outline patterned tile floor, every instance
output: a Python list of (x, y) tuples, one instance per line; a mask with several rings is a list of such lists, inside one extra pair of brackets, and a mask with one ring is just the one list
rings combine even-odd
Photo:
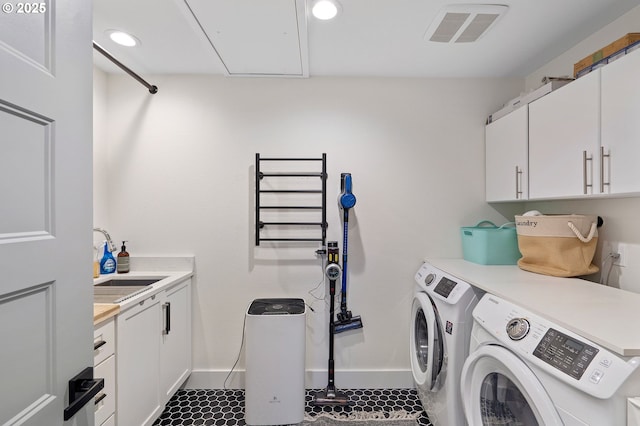
[[(244, 390), (179, 390), (169, 402), (154, 426), (212, 425), (219, 426), (245, 426), (244, 413)], [(432, 426), (420, 403), (417, 392), (413, 389), (340, 389), (349, 396), (350, 405), (346, 407), (318, 407), (311, 404), (317, 390), (306, 390), (305, 401), (305, 412), (311, 416), (325, 412), (348, 413), (354, 411), (379, 411), (404, 410), (411, 413), (420, 413), (417, 422), (418, 426)]]

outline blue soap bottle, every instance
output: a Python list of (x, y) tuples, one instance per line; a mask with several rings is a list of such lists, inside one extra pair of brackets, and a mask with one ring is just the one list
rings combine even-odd
[(116, 263), (115, 259), (111, 253), (108, 244), (105, 240), (104, 245), (104, 253), (102, 258), (100, 262), (100, 274), (110, 274), (116, 272)]

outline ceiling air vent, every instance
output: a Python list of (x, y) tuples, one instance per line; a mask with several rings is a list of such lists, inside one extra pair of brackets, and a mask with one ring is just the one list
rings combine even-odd
[(504, 5), (464, 4), (448, 6), (439, 12), (427, 30), (424, 37), (427, 41), (447, 43), (467, 43), (476, 41), (484, 34), (498, 21), (499, 17), (507, 11), (508, 6)]

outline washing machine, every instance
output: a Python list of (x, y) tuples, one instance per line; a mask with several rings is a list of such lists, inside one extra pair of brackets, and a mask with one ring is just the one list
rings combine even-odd
[(423, 406), (431, 422), (436, 426), (460, 426), (465, 424), (460, 395), (459, 380), (464, 361), (468, 353), (473, 310), (483, 292), (425, 262), (415, 274), (416, 287), (412, 305), (410, 339), (411, 367), (417, 391)]
[[(501, 298), (486, 293), (473, 312), (474, 319), (469, 355), (464, 365), (461, 378), (461, 389), (466, 419), (470, 425), (582, 426), (623, 426), (627, 424), (627, 398), (640, 395), (640, 357), (622, 357), (589, 340)], [(631, 326), (629, 332), (636, 332)], [(620, 327), (630, 327), (627, 323)]]

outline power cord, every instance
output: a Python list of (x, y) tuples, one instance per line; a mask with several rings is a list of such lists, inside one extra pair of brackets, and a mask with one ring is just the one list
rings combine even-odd
[[(328, 306), (328, 302), (326, 299), (326, 292), (323, 286), (323, 296), (321, 297), (315, 295), (314, 292), (318, 290), (325, 282), (325, 274), (323, 265), (324, 263), (323, 258), (323, 254), (319, 249), (318, 253), (320, 260), (320, 266), (321, 274), (322, 278), (314, 288), (308, 292), (310, 296), (319, 301), (323, 299)], [(223, 384), (223, 388), (227, 391), (227, 383), (230, 377), (234, 371), (240, 359), (245, 340), (246, 322), (246, 316), (245, 314), (243, 321), (241, 343), (236, 359), (234, 363), (226, 377)], [(312, 306), (305, 301), (305, 305), (313, 312), (315, 312)]]
[[(324, 255), (327, 252), (319, 250), (317, 253), (319, 255), (320, 261), (321, 278), (315, 287), (307, 293), (316, 301), (324, 301), (325, 307), (329, 307), (330, 303), (329, 296), (326, 291), (325, 280), (326, 277), (324, 263)], [(322, 286), (323, 292), (321, 296), (314, 293)], [(315, 302), (309, 304), (305, 302), (306, 306), (313, 312), (316, 312), (311, 305)], [(337, 291), (335, 296), (340, 300), (341, 295), (341, 291)], [(336, 308), (331, 314), (335, 313), (338, 309)]]
[[(316, 300), (325, 300), (326, 298), (326, 294), (324, 287), (323, 288), (323, 293), (322, 297), (318, 296), (317, 296), (313, 293), (318, 290), (325, 282), (325, 275), (323, 266), (324, 262), (323, 257), (320, 257), (320, 264), (321, 278), (315, 287), (309, 291), (308, 290), (308, 294)], [(305, 304), (310, 308), (312, 307), (308, 304)]]
[[(242, 329), (242, 333), (241, 344), (237, 357), (231, 369), (225, 379), (223, 384), (223, 388), (227, 391), (227, 382), (235, 369), (239, 361), (242, 351), (244, 344), (245, 339), (246, 321), (246, 314), (244, 317)], [(248, 306), (247, 309), (248, 311)]]
[(615, 260), (618, 260), (620, 257), (620, 253), (610, 252), (607, 256), (603, 262), (603, 270), (608, 260), (609, 262), (608, 270), (606, 274), (606, 279), (604, 273), (601, 273), (600, 280), (600, 284), (605, 284), (603, 285), (609, 286), (609, 280), (610, 274), (613, 268)]
[[(326, 307), (330, 306), (329, 296), (326, 291), (325, 280), (326, 277), (324, 265), (324, 261), (322, 255), (320, 255), (321, 278), (315, 287), (307, 293), (316, 301), (324, 301)], [(341, 300), (341, 294), (342, 296), (341, 289), (335, 293), (335, 300)], [(316, 313), (312, 306), (314, 302), (310, 304), (305, 301), (305, 305), (313, 312)], [(322, 296), (314, 294), (322, 285), (323, 292)], [(334, 314), (339, 311), (340, 308), (337, 305), (330, 314)]]

